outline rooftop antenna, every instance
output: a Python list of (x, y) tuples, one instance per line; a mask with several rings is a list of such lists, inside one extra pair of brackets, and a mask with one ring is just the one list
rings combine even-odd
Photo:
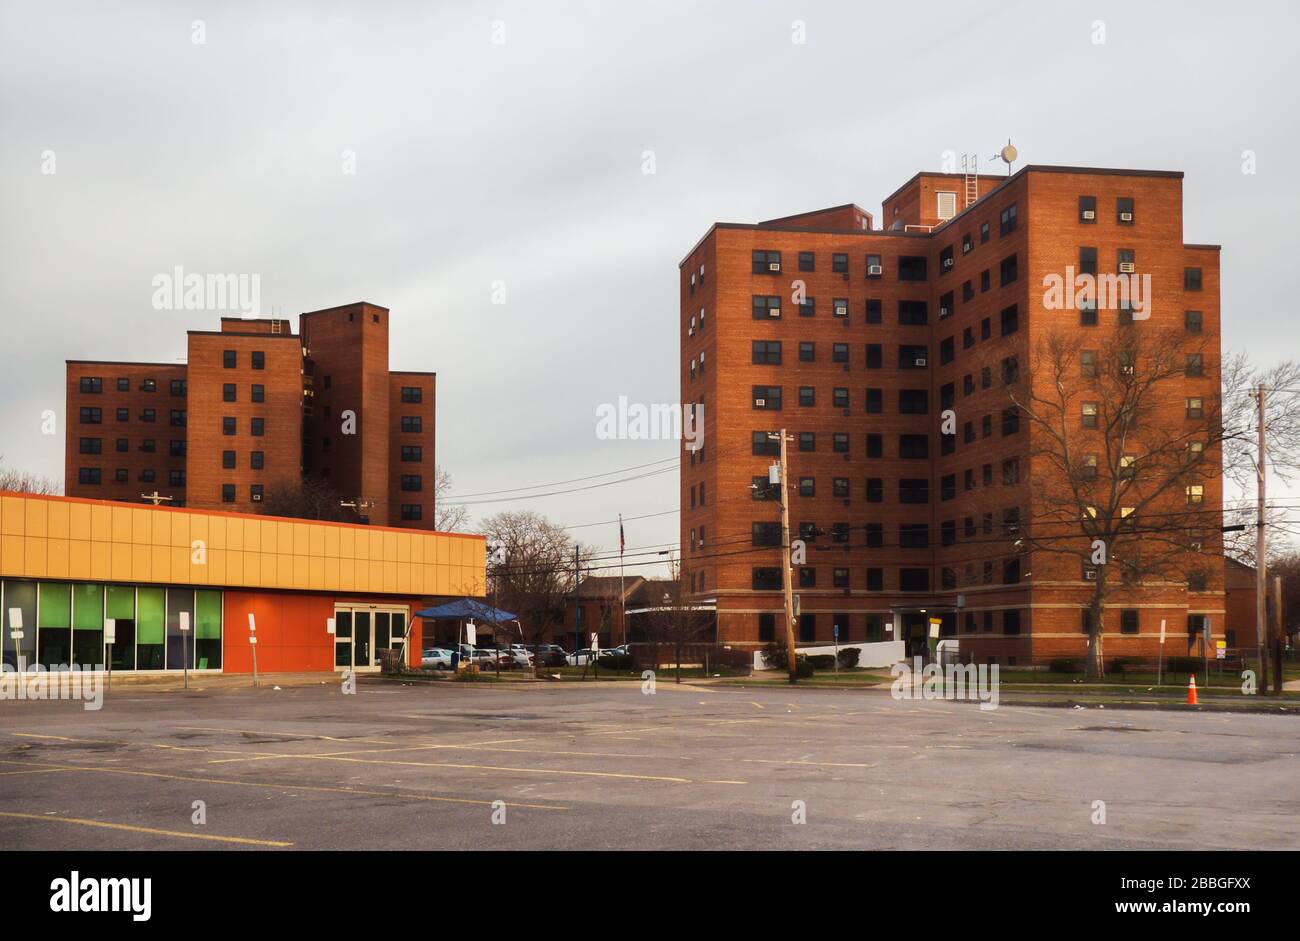
[(1011, 164), (1018, 158), (1018, 151), (1012, 144), (1009, 138), (1007, 145), (1001, 149), (1000, 153), (993, 159), (1000, 159), (1007, 164), (1007, 175), (1011, 176)]

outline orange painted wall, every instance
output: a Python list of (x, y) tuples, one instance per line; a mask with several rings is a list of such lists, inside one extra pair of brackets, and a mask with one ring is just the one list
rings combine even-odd
[[(377, 604), (408, 607), (408, 623), (419, 606), (418, 600), (381, 597), (320, 595), (307, 593), (228, 590), (224, 593), (223, 633), (224, 637), (223, 673), (252, 673), (252, 647), (249, 643), (248, 614), (254, 614), (256, 626), (258, 672), (332, 672), (334, 668), (334, 635), (327, 633), (326, 622), (334, 613), (334, 604)], [(417, 618), (407, 649), (407, 664), (417, 666), (421, 647), (420, 624)]]

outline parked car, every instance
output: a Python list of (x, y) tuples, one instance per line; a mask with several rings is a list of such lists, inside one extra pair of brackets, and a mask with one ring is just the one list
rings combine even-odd
[(452, 651), (444, 648), (431, 648), (422, 650), (421, 667), (443, 670), (450, 670)]
[(500, 661), (503, 666), (508, 664), (519, 667), (532, 667), (534, 660), (533, 655), (520, 645), (513, 645), (508, 649), (501, 649), (499, 656)]
[(544, 644), (540, 645), (530, 645), (528, 649), (534, 654), (534, 662), (539, 662), (544, 666), (563, 666), (568, 664), (568, 656), (562, 647), (552, 644)]
[(593, 652), (590, 648), (583, 648), (575, 653), (567, 656), (567, 663), (571, 666), (584, 666), (593, 661), (598, 662), (604, 652), (599, 650)]

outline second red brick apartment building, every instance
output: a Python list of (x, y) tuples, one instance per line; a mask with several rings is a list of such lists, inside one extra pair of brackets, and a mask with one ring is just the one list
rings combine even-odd
[(304, 477), (322, 482), (348, 502), (362, 504), (356, 516), (379, 525), (434, 529), (436, 376), (431, 372), (389, 371), (389, 310), (364, 302), (302, 314), (297, 336), (287, 320), (222, 318), (218, 331), (190, 330), (185, 363), (147, 363), (95, 360), (67, 361), (65, 491), (70, 496), (141, 502), (145, 493), (169, 497), (171, 506), (255, 513), (275, 488), (293, 486)]
[[(762, 488), (777, 445), (766, 434), (783, 426), (788, 432), (791, 536), (808, 538), (808, 560), (795, 571), (800, 642), (866, 641), (898, 639), (919, 650), (929, 616), (943, 618), (943, 633), (979, 659), (1013, 664), (1084, 653), (1087, 641), (1080, 617), (1092, 589), (1079, 568), (1016, 547), (1017, 521), (1035, 518), (1036, 482), (1046, 470), (1031, 458), (1025, 424), (1007, 411), (1007, 382), (1026, 382), (1031, 343), (1057, 324), (1099, 338), (1120, 330), (1124, 311), (1044, 309), (1042, 279), (1069, 266), (1100, 273), (1135, 270), (1152, 274), (1153, 324), (1183, 331), (1189, 349), (1204, 351), (1165, 420), (1182, 422), (1184, 402), (1210, 401), (1219, 386), (1219, 249), (1183, 242), (1181, 172), (1029, 166), (1006, 178), (921, 172), (883, 202), (884, 228), (865, 210), (851, 204), (753, 224), (715, 223), (680, 263), (681, 401), (704, 405), (704, 449), (682, 454), (682, 574), (698, 602), (715, 605), (720, 642), (759, 645), (783, 636), (779, 510)], [(1130, 591), (1104, 615), (1105, 654), (1153, 653), (1162, 619), (1169, 625), (1171, 654), (1208, 617), (1223, 624), (1223, 548), (1205, 544), (1197, 577)], [(1198, 497), (1207, 512), (1222, 506), (1217, 473)], [(939, 414), (949, 408), (959, 415), (957, 435), (939, 435)]]

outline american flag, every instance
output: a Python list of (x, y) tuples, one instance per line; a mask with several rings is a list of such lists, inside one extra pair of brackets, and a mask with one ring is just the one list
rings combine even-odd
[(620, 514), (619, 521), (620, 554), (621, 558), (624, 552), (625, 544), (624, 531)]

